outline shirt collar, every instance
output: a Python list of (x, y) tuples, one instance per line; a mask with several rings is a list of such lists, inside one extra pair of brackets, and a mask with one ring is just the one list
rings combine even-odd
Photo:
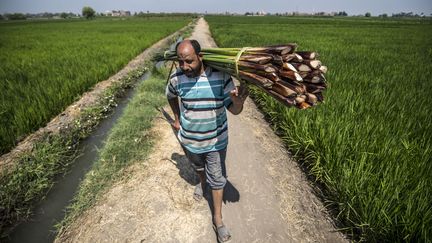
[(206, 77), (211, 76), (212, 72), (212, 68), (209, 66), (207, 66), (204, 71), (205, 72), (201, 73), (200, 77)]

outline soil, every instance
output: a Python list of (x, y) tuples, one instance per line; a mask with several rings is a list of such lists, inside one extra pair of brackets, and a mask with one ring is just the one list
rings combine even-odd
[[(344, 235), (337, 231), (321, 202), (315, 194), (304, 172), (292, 158), (280, 139), (271, 129), (251, 99), (249, 97), (242, 113), (236, 116), (228, 113), (229, 133), (229, 143), (226, 162), (229, 181), (224, 191), (223, 218), (232, 235), (232, 242), (346, 242)], [(198, 179), (190, 165), (169, 124), (162, 114), (154, 122), (152, 132), (158, 139), (149, 158), (138, 161), (127, 169), (127, 176), (110, 188), (96, 205), (85, 212), (57, 238), (56, 242), (218, 242), (212, 227), (210, 205), (206, 199), (197, 202), (192, 198), (194, 186), (198, 183)], [(203, 47), (216, 47), (215, 43), (211, 37), (208, 26), (204, 19), (199, 19), (191, 38), (199, 41)], [(167, 105), (164, 110), (171, 111)]]

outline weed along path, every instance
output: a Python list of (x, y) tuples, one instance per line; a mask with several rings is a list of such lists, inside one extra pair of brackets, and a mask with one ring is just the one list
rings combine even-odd
[[(228, 115), (230, 141), (226, 161), (227, 165), (228, 181), (224, 195), (223, 214), (224, 223), (229, 227), (232, 235), (232, 242), (342, 242), (347, 241), (335, 228), (328, 217), (321, 202), (315, 195), (304, 174), (295, 161), (290, 158), (280, 139), (276, 136), (254, 104), (252, 100), (247, 99), (243, 112), (239, 116)], [(85, 212), (57, 238), (58, 242), (174, 242), (216, 242), (216, 236), (212, 228), (210, 207), (206, 199), (196, 203), (192, 197), (194, 186), (198, 181), (172, 131), (171, 127), (162, 114), (155, 120), (151, 133), (158, 138), (149, 158), (135, 163), (127, 169), (127, 176), (113, 186), (95, 206)], [(191, 38), (198, 40), (204, 48), (215, 46), (206, 22), (201, 18), (197, 24)], [(164, 109), (170, 113), (168, 104)]]

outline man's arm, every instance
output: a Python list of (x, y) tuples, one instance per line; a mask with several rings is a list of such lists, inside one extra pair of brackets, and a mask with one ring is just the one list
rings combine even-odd
[(241, 113), (243, 109), (243, 104), (236, 104), (233, 102), (228, 108), (228, 109), (233, 115), (237, 115)]
[(241, 113), (243, 109), (243, 105), (246, 99), (249, 94), (247, 87), (245, 87), (245, 84), (241, 83), (241, 85), (234, 90), (230, 91), (230, 95), (232, 103), (231, 104), (228, 108), (228, 109), (232, 114), (237, 115)]
[(176, 86), (172, 83), (176, 81), (175, 77), (172, 77), (167, 84), (165, 92), (168, 100), (168, 102), (173, 112), (174, 116), (174, 121), (171, 125), (177, 130), (181, 129), (180, 128), (180, 111), (178, 93), (175, 87)]
[(174, 123), (172, 124), (171, 125), (177, 130), (181, 129), (180, 128), (180, 113), (178, 97), (174, 97), (174, 98), (167, 97), (168, 99), (169, 104), (173, 112), (174, 116)]
[(229, 74), (225, 73), (224, 74), (224, 105), (232, 114), (237, 115), (241, 113), (243, 109), (243, 104), (245, 101), (249, 93), (247, 88), (243, 82), (240, 82), (240, 86), (238, 87), (235, 86), (232, 78)]

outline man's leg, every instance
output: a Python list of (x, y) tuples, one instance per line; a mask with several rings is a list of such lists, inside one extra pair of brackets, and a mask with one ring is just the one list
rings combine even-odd
[(221, 189), (212, 189), (213, 205), (214, 210), (213, 219), (214, 224), (218, 227), (222, 225), (223, 225), (222, 216), (222, 204), (223, 192), (223, 188)]
[(207, 155), (205, 168), (206, 172), (207, 180), (209, 184), (212, 189), (213, 205), (213, 220), (214, 228), (217, 233), (218, 241), (223, 242), (228, 241), (231, 237), (231, 235), (227, 228), (224, 224), (222, 220), (222, 206), (223, 194), (224, 188), (226, 184), (226, 176), (225, 161), (226, 149), (215, 152), (211, 152)]
[(206, 182), (206, 178), (204, 169), (205, 165), (205, 156), (202, 154), (195, 154), (189, 151), (185, 148), (183, 148), (186, 156), (197, 173), (199, 177), (200, 183), (195, 186), (194, 194), (193, 195), (194, 199), (198, 201), (201, 200), (205, 193)]
[(203, 193), (205, 193), (206, 178), (204, 170), (200, 171), (197, 171), (198, 177), (199, 175), (200, 182), (202, 189)]
[(207, 180), (212, 189), (213, 205), (213, 221), (216, 226), (220, 226), (223, 224), (222, 219), (222, 210), (223, 190), (226, 183), (225, 158), (226, 150), (220, 150), (222, 151), (212, 152), (208, 153), (206, 160), (206, 167), (205, 165)]

